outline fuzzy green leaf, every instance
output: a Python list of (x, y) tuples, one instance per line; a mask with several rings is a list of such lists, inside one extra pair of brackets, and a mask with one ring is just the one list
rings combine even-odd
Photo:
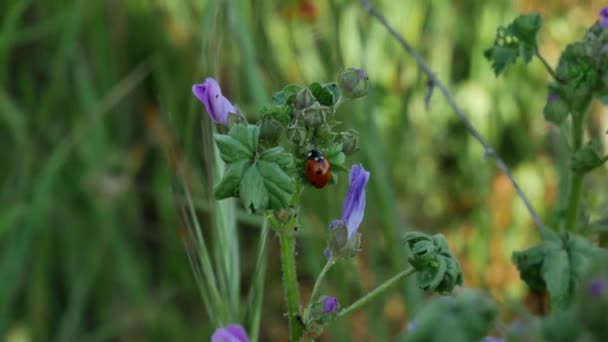
[(542, 24), (542, 17), (538, 14), (529, 14), (521, 15), (506, 27), (499, 27), (497, 33), (494, 44), (492, 47), (484, 51), (484, 56), (492, 63), (492, 67), (497, 76), (504, 71), (509, 64), (514, 64), (519, 56), (525, 63), (529, 63), (535, 54), (537, 47), (536, 36)]
[(323, 86), (317, 82), (314, 82), (308, 86), (308, 87), (315, 98), (321, 105), (326, 106), (332, 106), (335, 104), (334, 95), (327, 87)]
[(224, 174), (222, 179), (219, 184), (217, 184), (214, 190), (215, 198), (218, 200), (220, 200), (231, 197), (239, 197), (239, 185), (244, 174), (247, 169), (251, 166), (252, 162), (248, 160), (241, 160), (234, 163), (229, 164)]
[(272, 99), (273, 105), (289, 105), (292, 101), (296, 94), (302, 87), (298, 85), (292, 84), (293, 85), (288, 85), (284, 87), (281, 91), (277, 92), (272, 95)]
[(214, 139), (220, 151), (220, 157), (227, 163), (232, 163), (239, 160), (247, 159), (251, 160), (257, 148), (259, 133), (259, 127), (254, 125), (250, 125), (234, 124), (227, 135), (221, 134), (215, 134)]

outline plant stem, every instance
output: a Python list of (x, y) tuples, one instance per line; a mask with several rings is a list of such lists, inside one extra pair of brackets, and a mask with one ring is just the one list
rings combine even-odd
[(544, 228), (544, 224), (534, 209), (529, 200), (513, 176), (509, 168), (502, 159), (474, 126), (460, 106), (456, 102), (453, 95), (434, 73), (424, 59), (387, 21), (371, 4), (369, 0), (359, 0), (366, 10), (382, 24), (389, 32), (414, 59), (420, 70), (426, 74), (429, 80), (443, 95), (451, 108), (452, 108), (467, 130), (479, 143), (483, 148), (485, 152), (485, 156), (493, 159), (497, 167), (508, 177), (519, 196), (528, 210), (540, 233)]
[(337, 319), (341, 319), (364, 306), (369, 302), (385, 292), (401, 280), (415, 273), (417, 271), (412, 267), (411, 267), (399, 273), (393, 277), (377, 287), (373, 290), (364, 296), (359, 299), (348, 307), (340, 311), (337, 316)]
[(540, 53), (537, 48), (537, 50), (535, 52), (536, 57), (540, 60), (550, 74), (557, 82), (562, 83), (558, 77), (557, 76), (555, 72), (545, 59)]
[(327, 262), (320, 273), (313, 287), (312, 293), (310, 298), (310, 302), (312, 302), (315, 298), (322, 282), (326, 274), (336, 262), (332, 259), (331, 259), (327, 261)]
[(305, 323), (308, 319), (308, 318), (310, 307), (313, 304), (324, 278), (327, 273), (335, 263), (335, 259), (329, 259), (319, 274), (314, 284), (311, 296), (310, 295), (309, 305), (306, 311), (304, 319)]
[(299, 318), (299, 297), (295, 258), (295, 237), (292, 229), (284, 229), (279, 233), (279, 237), (281, 249), (281, 260), (283, 276), (282, 277), (286, 303), (290, 334), (290, 341), (299, 341), (303, 331), (303, 327)]
[[(575, 231), (578, 217), (578, 210), (580, 205), (580, 201), (583, 177), (583, 173), (572, 172), (570, 183), (570, 192), (566, 215), (566, 229), (571, 232)], [(583, 137), (583, 125), (584, 115), (572, 115), (572, 142), (573, 152), (577, 151), (582, 147)]]

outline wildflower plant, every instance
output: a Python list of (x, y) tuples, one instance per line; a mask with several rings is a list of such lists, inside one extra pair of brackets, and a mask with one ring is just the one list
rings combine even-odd
[[(426, 292), (448, 295), (458, 286), (463, 286), (462, 268), (443, 236), (412, 232), (405, 234), (403, 243), (410, 253), (409, 266), (351, 304), (340, 302), (339, 294), (326, 293), (322, 287), (325, 276), (337, 262), (355, 258), (364, 246), (364, 222), (367, 184), (372, 175), (361, 164), (349, 165), (349, 157), (357, 152), (360, 137), (356, 129), (343, 130), (340, 124), (340, 104), (366, 96), (370, 85), (369, 77), (363, 69), (351, 68), (342, 72), (334, 82), (313, 82), (307, 85), (287, 85), (272, 95), (272, 101), (248, 117), (223, 95), (219, 84), (213, 77), (193, 86), (193, 93), (202, 103), (210, 118), (217, 126), (214, 140), (218, 155), (224, 164), (223, 172), (214, 189), (215, 200), (221, 201), (234, 198), (251, 214), (260, 215), (278, 238), (281, 256), (282, 282), (291, 341), (317, 337), (330, 325), (362, 307), (414, 273), (418, 287)], [(572, 135), (567, 141), (570, 148), (569, 186), (564, 196), (566, 205), (556, 209), (547, 226), (535, 211), (505, 163), (468, 119), (451, 94), (413, 47), (391, 27), (383, 16), (366, 0), (361, 0), (364, 8), (386, 28), (413, 58), (428, 78), (426, 101), (430, 100), (435, 88), (439, 89), (464, 125), (500, 170), (506, 174), (533, 218), (542, 241), (538, 245), (513, 254), (513, 260), (528, 287), (549, 291), (553, 315), (534, 329), (540, 329), (535, 336), (550, 336), (541, 330), (572, 315), (589, 296), (604, 300), (608, 293), (605, 272), (585, 280), (592, 261), (603, 258), (607, 251), (581, 235), (590, 224), (583, 222), (581, 212), (581, 189), (584, 176), (602, 165), (608, 158), (603, 155), (600, 142), (591, 140), (584, 144), (584, 125), (591, 102), (596, 99), (606, 102), (608, 98), (608, 7), (601, 10), (599, 19), (580, 40), (566, 46), (555, 71), (540, 53), (536, 37), (543, 24), (539, 14), (523, 14), (506, 26), (499, 26), (494, 44), (484, 52), (496, 76), (504, 74), (510, 65), (522, 61), (527, 64), (537, 57), (553, 79), (548, 85), (547, 102), (543, 112), (545, 118), (554, 125), (570, 127)], [(434, 299), (414, 317), (415, 329), (406, 336), (409, 341), (445, 341), (503, 340), (489, 335), (497, 314), (496, 304), (478, 291), (465, 291), (457, 296)], [(310, 297), (304, 304), (299, 291), (296, 261), (296, 243), (302, 227), (299, 220), (301, 193), (337, 184), (348, 171), (348, 185), (340, 218), (327, 224), (327, 248), (323, 251), (326, 261), (314, 284)], [(215, 321), (218, 329), (212, 340), (233, 336), (235, 340), (247, 340), (247, 334), (238, 323), (244, 320), (251, 340), (256, 340), (260, 322), (259, 309), (257, 316), (232, 312)], [(312, 150), (317, 152), (314, 162), (326, 161), (325, 170), (331, 177), (328, 185), (315, 182), (308, 170)], [(217, 294), (219, 286), (213, 285), (202, 290), (205, 301), (220, 307), (223, 299)], [(588, 331), (604, 335), (606, 330), (590, 320)], [(263, 264), (264, 244), (260, 245), (258, 264)], [(208, 274), (212, 268), (202, 256), (201, 264)], [(597, 304), (593, 309), (606, 315), (605, 306)], [(260, 298), (252, 294), (248, 300), (260, 304)], [(265, 243), (267, 230), (263, 228), (260, 239)], [(587, 289), (586, 296), (581, 294), (581, 286)]]
[[(224, 96), (217, 80), (209, 77), (201, 84), (193, 85), (193, 95), (202, 103), (210, 118), (218, 127), (214, 139), (218, 154), (225, 166), (220, 180), (214, 187), (215, 199), (219, 201), (231, 198), (237, 198), (243, 207), (252, 214), (261, 214), (278, 236), (281, 247), (281, 259), (284, 292), (291, 340), (296, 341), (306, 336), (313, 338), (321, 334), (328, 325), (358, 309), (416, 271), (426, 272), (431, 265), (416, 264), (393, 277), (359, 300), (341, 309), (339, 299), (322, 292), (322, 282), (333, 265), (341, 260), (355, 258), (362, 248), (360, 228), (364, 218), (367, 184), (372, 175), (360, 164), (347, 167), (347, 158), (358, 150), (359, 134), (354, 129), (341, 130), (337, 109), (342, 102), (366, 96), (369, 85), (369, 76), (361, 69), (352, 68), (343, 71), (335, 82), (324, 83), (314, 82), (306, 86), (290, 85), (273, 94), (271, 103), (258, 109), (255, 124)], [(348, 171), (349, 188), (344, 198), (341, 217), (327, 225), (328, 244), (325, 253), (327, 263), (317, 278), (308, 304), (301, 305), (296, 269), (295, 248), (300, 225), (298, 217), (300, 211), (299, 200), (303, 190), (316, 191), (320, 186), (306, 173), (307, 163), (311, 162), (309, 153), (314, 150), (326, 159), (331, 172), (330, 187), (337, 183), (341, 174)], [(420, 287), (428, 291), (449, 292), (455, 284), (462, 284), (462, 277), (458, 263), (440, 261), (440, 265), (449, 266), (449, 270), (439, 274), (441, 286), (428, 287), (420, 280)], [(223, 336), (235, 331), (240, 316), (233, 314), (218, 323), (217, 336)], [(448, 248), (442, 240), (442, 248)], [(232, 324), (225, 328), (220, 328), (225, 324)]]

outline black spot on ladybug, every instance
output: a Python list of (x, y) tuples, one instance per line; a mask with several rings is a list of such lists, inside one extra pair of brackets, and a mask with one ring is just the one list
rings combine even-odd
[(321, 170), (317, 170), (316, 173), (318, 175), (319, 175), (323, 172)]
[(308, 166), (307, 171), (311, 171), (311, 169), (313, 168), (309, 167)]

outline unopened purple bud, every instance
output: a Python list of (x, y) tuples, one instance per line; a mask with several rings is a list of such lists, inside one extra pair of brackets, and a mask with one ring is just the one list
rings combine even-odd
[(241, 325), (235, 324), (230, 324), (225, 327), (216, 329), (214, 333), (211, 338), (211, 342), (248, 342), (249, 340), (246, 333), (244, 329)]
[(326, 314), (333, 313), (337, 311), (339, 303), (336, 297), (326, 297), (323, 302), (324, 304), (324, 308), (323, 313)]
[(326, 248), (323, 253), (326, 259), (329, 260), (331, 259), (331, 250), (330, 252), (329, 248)]
[(587, 290), (588, 294), (594, 297), (601, 297), (604, 292), (606, 288), (606, 285), (603, 279), (593, 279), (589, 284), (587, 288)]
[(605, 28), (608, 27), (608, 7), (605, 7), (601, 9), (599, 13), (600, 19), (600, 23), (601, 27)]

